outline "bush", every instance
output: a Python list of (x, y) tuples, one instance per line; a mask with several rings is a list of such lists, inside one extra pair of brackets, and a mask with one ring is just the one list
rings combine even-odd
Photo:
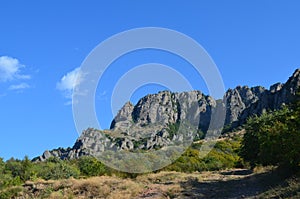
[(5, 167), (5, 172), (11, 174), (12, 177), (14, 178), (18, 177), (23, 181), (29, 180), (33, 178), (34, 176), (33, 164), (30, 159), (26, 156), (25, 157), (22, 161), (20, 160), (11, 159), (6, 162)]
[(288, 168), (295, 168), (299, 166), (300, 160), (300, 104), (299, 93), (298, 98), (293, 104), (288, 107), (285, 107), (281, 110), (262, 114), (260, 117), (256, 116), (249, 119), (245, 127), (246, 133), (242, 142), (242, 146), (240, 154), (253, 167), (259, 164), (266, 165), (273, 165), (282, 166)]
[(78, 161), (78, 167), (80, 171), (81, 174), (87, 176), (98, 176), (103, 175), (106, 173), (106, 169), (105, 165), (104, 165), (99, 161), (96, 158), (88, 156), (82, 156)]
[(53, 180), (62, 179), (67, 179), (71, 177), (78, 178), (80, 174), (80, 172), (76, 165), (72, 165), (69, 161), (56, 159), (50, 159), (47, 161), (42, 163), (38, 163), (36, 166), (36, 168), (37, 176), (46, 180), (53, 179)]
[(163, 170), (183, 172), (205, 171), (218, 170), (227, 168), (231, 168), (238, 167), (242, 165), (242, 161), (238, 154), (238, 151), (240, 147), (240, 142), (237, 138), (237, 140), (225, 140), (217, 142), (214, 147), (204, 158), (200, 158), (200, 150), (201, 144), (198, 143), (193, 145), (180, 157), (172, 164), (163, 169)]
[(20, 195), (18, 194), (23, 191), (22, 187), (12, 187), (5, 190), (1, 191), (0, 192), (0, 199), (14, 198)]

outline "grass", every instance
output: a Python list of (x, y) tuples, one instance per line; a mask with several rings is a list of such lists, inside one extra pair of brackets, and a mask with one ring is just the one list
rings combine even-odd
[(4, 199), (16, 197), (20, 196), (20, 192), (21, 194), (23, 190), (23, 188), (19, 186), (13, 186), (15, 187), (10, 187), (5, 189), (0, 192), (0, 199)]
[(298, 173), (298, 174), (290, 178), (284, 180), (276, 186), (265, 192), (257, 196), (257, 198), (300, 198), (300, 173)]
[(24, 186), (26, 188), (21, 195), (25, 198), (59, 198), (63, 199), (76, 198), (103, 198), (114, 199), (116, 198), (127, 199), (135, 197), (142, 191), (143, 186), (140, 184), (130, 179), (123, 179), (115, 177), (102, 176), (100, 177), (93, 177), (85, 179), (77, 179), (55, 180), (51, 180), (47, 181), (43, 180), (38, 180), (34, 182), (26, 182)]
[(254, 171), (243, 169), (237, 169), (218, 171), (211, 171), (187, 173), (163, 171), (156, 173), (151, 173), (137, 176), (136, 178), (122, 178), (115, 176), (106, 176), (92, 177), (84, 179), (74, 179), (74, 178), (62, 180), (42, 180), (28, 181), (22, 186), (18, 186), (5, 189), (0, 192), (0, 199), (9, 198), (20, 198), (24, 199), (35, 198), (63, 199), (88, 198), (127, 199), (131, 198), (135, 199), (142, 198), (146, 199), (163, 198), (167, 199), (174, 198), (300, 198), (300, 176), (299, 174), (288, 177), (282, 175), (276, 168), (268, 167), (257, 167)]

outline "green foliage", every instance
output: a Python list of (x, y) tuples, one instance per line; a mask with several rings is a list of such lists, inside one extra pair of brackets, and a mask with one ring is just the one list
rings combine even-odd
[(139, 140), (133, 140), (133, 144), (135, 149), (136, 149), (145, 144), (146, 143), (147, 143), (148, 138), (146, 137), (144, 138), (143, 138)]
[(204, 170), (217, 170), (229, 168), (239, 167), (243, 164), (241, 159), (237, 154), (240, 147), (240, 141), (224, 140), (216, 143), (213, 150), (205, 157), (203, 159), (205, 167)]
[(163, 169), (165, 170), (183, 172), (205, 171), (218, 170), (222, 169), (229, 168), (237, 167), (242, 165), (242, 161), (240, 157), (239, 157), (237, 153), (239, 149), (240, 145), (240, 140), (223, 140), (216, 143), (214, 147), (209, 153), (208, 155), (202, 158), (200, 156), (200, 152), (201, 144), (198, 143), (193, 145), (193, 146), (186, 150), (184, 154), (180, 157), (172, 164)]
[(251, 166), (253, 167), (258, 164), (267, 165), (277, 165), (285, 167), (297, 167), (300, 163), (300, 105), (299, 94), (298, 94), (295, 102), (290, 106), (274, 112), (264, 113), (260, 117), (256, 116), (249, 119), (245, 127), (246, 133), (242, 142), (242, 146), (240, 154), (246, 161), (249, 161)]
[(30, 180), (34, 176), (33, 165), (29, 158), (26, 155), (25, 157), (22, 161), (20, 160), (16, 160), (12, 159), (8, 160), (5, 166), (5, 172), (11, 174), (12, 177), (15, 178), (19, 177), (22, 181)]
[(85, 157), (81, 157), (78, 161), (78, 167), (79, 169), (81, 174), (85, 176), (98, 176), (103, 175), (106, 173), (106, 169), (105, 165), (104, 165), (99, 161), (96, 158), (88, 156), (83, 156)]
[(14, 198), (20, 195), (18, 194), (23, 190), (22, 187), (12, 187), (10, 188), (9, 188), (5, 190), (0, 191), (0, 199), (3, 199)]
[[(19, 185), (23, 182), (27, 180), (31, 179), (32, 170), (31, 166), (32, 164), (28, 158), (29, 157), (25, 157), (23, 161), (11, 159), (6, 162), (5, 163), (1, 157), (0, 160), (0, 190), (4, 189), (8, 187)], [(11, 192), (9, 191), (7, 192), (1, 192), (2, 196)]]
[(166, 167), (164, 170), (169, 170), (181, 172), (189, 172), (196, 171), (199, 169), (200, 165), (199, 165), (201, 161), (199, 157), (200, 157), (199, 150), (189, 148), (185, 153), (181, 156), (172, 164)]
[(168, 138), (172, 140), (175, 135), (183, 135), (187, 132), (193, 132), (194, 141), (198, 141), (204, 138), (205, 137), (205, 133), (202, 131), (200, 127), (198, 128), (194, 127), (196, 126), (192, 124), (188, 121), (186, 120), (182, 121), (179, 121), (175, 123), (169, 125), (167, 130), (169, 134)]
[[(111, 175), (123, 178), (135, 178), (140, 174), (121, 172), (104, 166), (100, 161), (93, 157), (86, 156), (73, 160), (63, 160), (53, 157), (44, 162), (31, 162), (27, 156), (22, 160), (11, 159), (5, 162), (0, 157), (0, 198), (12, 198), (17, 197), (22, 190), (22, 187), (17, 186), (28, 180), (34, 180), (39, 178), (47, 180), (51, 179), (55, 180), (60, 179), (66, 179), (72, 177), (76, 178), (81, 177), (86, 177), (104, 175)], [(228, 141), (230, 140), (225, 140), (217, 143), (212, 151), (204, 158), (200, 158), (199, 148), (201, 147), (201, 143), (199, 142), (191, 147), (178, 159), (171, 165), (170, 165), (162, 170), (165, 170), (188, 172), (210, 170), (216, 170), (226, 168), (230, 168), (236, 166), (239, 159), (236, 153), (236, 150), (239, 146), (239, 140)], [(126, 161), (126, 167), (132, 167), (137, 164), (144, 165), (134, 159)], [(149, 159), (157, 160), (158, 165), (163, 160), (156, 155)], [(46, 190), (44, 197), (47, 197), (51, 194), (52, 190)], [(169, 157), (177, 156), (170, 152)], [(149, 164), (156, 164), (156, 162), (149, 162)]]
[(198, 141), (204, 139), (205, 138), (205, 134), (202, 130), (198, 129), (196, 135), (194, 139), (194, 141)]
[(11, 176), (16, 177), (16, 176), (20, 176), (21, 174), (21, 168), (22, 170), (21, 166), (22, 168), (21, 162), (20, 160), (16, 160), (12, 158), (6, 162), (5, 167), (5, 172), (11, 174)]
[(181, 122), (177, 122), (173, 124), (170, 124), (168, 127), (169, 138), (172, 139), (173, 139), (174, 135), (176, 135), (179, 129), (180, 123)]
[(46, 161), (47, 162), (37, 163), (35, 166), (35, 170), (37, 174), (37, 177), (42, 178), (46, 180), (53, 179), (53, 180), (62, 179), (66, 179), (71, 177), (78, 178), (80, 174), (80, 172), (77, 166), (66, 160), (64, 161), (57, 158), (52, 158)]
[(22, 181), (26, 181), (32, 179), (34, 176), (35, 175), (33, 169), (33, 165), (31, 161), (28, 157), (29, 156), (25, 156), (25, 157), (21, 162), (21, 166), (20, 177)]

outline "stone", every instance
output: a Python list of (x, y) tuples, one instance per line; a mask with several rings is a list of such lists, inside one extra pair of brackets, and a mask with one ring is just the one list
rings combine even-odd
[[(233, 89), (228, 89), (224, 96), (223, 100), (216, 100), (210, 96), (206, 95), (199, 91), (193, 91), (177, 93), (173, 93), (169, 91), (163, 91), (156, 94), (148, 95), (140, 99), (136, 105), (128, 102), (122, 107), (112, 122), (109, 130), (100, 131), (92, 128), (86, 129), (76, 141), (73, 147), (65, 149), (60, 148), (49, 151), (45, 151), (42, 155), (33, 159), (33, 161), (44, 161), (52, 157), (57, 157), (61, 159), (71, 159), (78, 158), (85, 155), (96, 155), (106, 150), (150, 150), (160, 148), (171, 145), (175, 145), (179, 142), (183, 142), (184, 139), (191, 140), (196, 136), (193, 132), (200, 128), (203, 132), (207, 131), (209, 125), (222, 118), (222, 114), (217, 111), (226, 109), (225, 121), (225, 125), (234, 128), (244, 124), (246, 120), (249, 116), (262, 114), (265, 110), (273, 110), (280, 109), (284, 104), (288, 104), (293, 100), (296, 93), (300, 86), (300, 69), (297, 69), (285, 84), (277, 83), (271, 86), (269, 90), (259, 86), (250, 88), (247, 86), (238, 86)], [(177, 125), (180, 124), (181, 129), (171, 135), (169, 131), (170, 125)], [(218, 119), (212, 120), (212, 113)], [(215, 129), (219, 129), (219, 126), (215, 125)]]

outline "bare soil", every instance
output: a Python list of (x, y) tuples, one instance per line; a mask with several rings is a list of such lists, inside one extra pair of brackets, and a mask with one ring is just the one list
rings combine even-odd
[(122, 179), (117, 177), (107, 176), (103, 176), (84, 179), (72, 179), (57, 181), (48, 181), (38, 180), (34, 182), (27, 182), (22, 186), (22, 190), (15, 198), (21, 199), (34, 198), (113, 198), (119, 199), (126, 198), (146, 199), (175, 198), (191, 199), (206, 198), (225, 198), (229, 199), (250, 198), (300, 198), (300, 182), (299, 178), (294, 178), (290, 179), (282, 175), (279, 171), (270, 169), (262, 169), (253, 173), (251, 170), (239, 169), (230, 170), (215, 172), (211, 172), (191, 173), (191, 174), (175, 172), (163, 172), (141, 175), (134, 179)]

